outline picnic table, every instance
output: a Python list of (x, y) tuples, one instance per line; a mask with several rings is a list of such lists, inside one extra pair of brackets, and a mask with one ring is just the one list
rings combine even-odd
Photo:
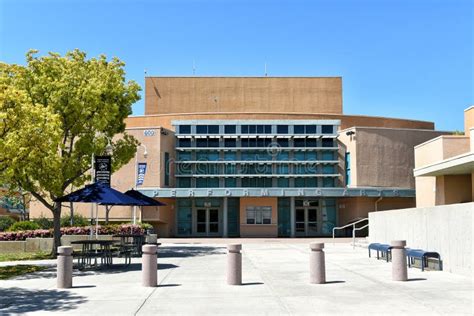
[(142, 254), (142, 247), (145, 242), (145, 235), (141, 234), (117, 234), (112, 236), (115, 238), (120, 238), (120, 242), (121, 248), (130, 251), (132, 256), (141, 256)]
[(79, 267), (83, 268), (89, 266), (98, 266), (98, 258), (100, 258), (100, 266), (108, 266), (112, 265), (112, 246), (115, 242), (112, 240), (100, 240), (92, 239), (90, 240), (86, 240), (72, 241), (71, 244), (82, 245), (82, 251), (73, 255), (77, 257)]

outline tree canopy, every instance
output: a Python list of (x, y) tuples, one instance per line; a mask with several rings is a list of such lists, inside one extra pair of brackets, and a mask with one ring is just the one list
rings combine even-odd
[[(112, 148), (112, 169), (116, 170), (126, 163), (134, 156), (138, 142), (135, 138), (125, 133), (124, 119), (131, 114), (131, 105), (140, 99), (139, 92), (141, 88), (133, 81), (126, 82), (125, 76), (124, 63), (117, 58), (109, 60), (104, 55), (88, 59), (85, 53), (79, 50), (68, 52), (64, 56), (54, 53), (39, 57), (33, 49), (26, 54), (26, 66), (0, 63), (0, 182), (12, 188), (21, 188), (25, 190), (51, 210), (58, 223), (56, 227), (59, 233), (60, 206), (54, 203), (55, 199), (65, 195), (67, 188), (71, 186), (78, 187), (90, 179), (91, 156), (104, 154), (106, 146), (110, 144)], [(113, 137), (120, 133), (122, 137)]]

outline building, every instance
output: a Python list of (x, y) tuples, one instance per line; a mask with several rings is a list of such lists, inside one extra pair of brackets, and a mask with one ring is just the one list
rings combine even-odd
[(434, 138), (415, 147), (415, 167), (414, 174), (416, 177), (417, 207), (425, 207), (450, 204), (472, 202), (474, 201), (474, 105), (464, 111), (464, 135), (444, 135)]
[[(435, 131), (433, 122), (343, 114), (342, 93), (342, 77), (147, 77), (145, 91), (145, 115), (127, 118), (127, 131), (141, 142), (135, 159), (113, 175), (113, 186), (120, 190), (126, 190), (134, 186), (137, 162), (147, 163), (147, 171), (138, 190), (167, 204), (159, 208), (146, 208), (137, 214), (138, 220), (153, 223), (160, 236), (271, 237), (330, 236), (333, 227), (343, 225), (355, 219), (367, 217), (368, 212), (415, 206), (414, 152), (413, 147), (445, 133)], [(110, 214), (112, 220), (120, 221), (129, 220), (134, 213), (127, 207), (114, 207)], [(32, 216), (48, 215), (37, 206), (32, 208)], [(89, 207), (79, 207), (78, 211), (88, 217)]]

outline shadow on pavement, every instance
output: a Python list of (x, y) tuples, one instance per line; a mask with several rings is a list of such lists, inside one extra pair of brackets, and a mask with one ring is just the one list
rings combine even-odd
[(14, 287), (12, 288), (0, 288), (0, 315), (7, 315), (20, 314), (38, 311), (46, 312), (47, 311), (69, 311), (78, 307), (78, 305), (86, 302), (86, 298), (68, 291), (55, 290), (26, 289)]
[(326, 281), (325, 284), (334, 284), (345, 283), (345, 281)]
[[(93, 275), (110, 274), (114, 274), (123, 273), (131, 271), (141, 271), (141, 263), (133, 263), (127, 266), (122, 264), (113, 265), (110, 267), (98, 269), (73, 270), (73, 277), (88, 276)], [(56, 278), (56, 270), (54, 267), (49, 269), (38, 272), (26, 274), (18, 277), (12, 278), (12, 280), (24, 280), (44, 278)], [(172, 264), (158, 263), (158, 270), (174, 269), (179, 266)]]
[(226, 254), (226, 247), (197, 246), (191, 246), (187, 247), (158, 247), (158, 261), (160, 258), (185, 257), (205, 256), (210, 255), (219, 255)]
[(407, 281), (425, 281), (428, 279), (424, 278), (409, 278), (411, 279), (407, 279)]

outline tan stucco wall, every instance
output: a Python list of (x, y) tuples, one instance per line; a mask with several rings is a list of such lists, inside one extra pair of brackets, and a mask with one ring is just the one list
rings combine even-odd
[[(240, 237), (278, 237), (278, 199), (275, 197), (267, 197), (261, 198), (247, 197), (241, 197), (240, 200)], [(268, 225), (250, 225), (246, 224), (246, 210), (247, 206), (268, 206), (272, 207), (272, 224)]]
[(472, 202), (472, 185), (471, 174), (466, 175), (454, 175), (440, 176), (436, 177), (436, 205), (442, 205), (459, 203)]
[(244, 120), (282, 119), (287, 120), (330, 119), (341, 120), (341, 128), (343, 129), (355, 126), (378, 127), (415, 129), (421, 129), (434, 130), (434, 123), (425, 121), (408, 120), (402, 119), (380, 117), (357, 115), (321, 114), (308, 112), (290, 113), (287, 111), (268, 113), (263, 113), (257, 109), (257, 110), (251, 113), (234, 112), (220, 113), (205, 113), (191, 112), (191, 107), (187, 107), (187, 112), (172, 114), (137, 116), (131, 116), (126, 119), (126, 124), (128, 128), (136, 127), (159, 126), (174, 130), (171, 121), (176, 120), (211, 120), (215, 119)]
[[(356, 218), (366, 218), (369, 212), (375, 211), (375, 204), (378, 198), (361, 197), (355, 197), (353, 198), (342, 198), (337, 200), (338, 210), (338, 225), (344, 225)], [(377, 204), (377, 211), (406, 208), (415, 206), (415, 198), (382, 198)]]
[(470, 107), (464, 111), (464, 129), (465, 135), (469, 135), (470, 129), (474, 127), (474, 106), (472, 106)]
[[(421, 130), (359, 127), (355, 127), (341, 132), (339, 140), (345, 144), (346, 148), (351, 154), (351, 186), (368, 186), (391, 187), (415, 188), (415, 180), (413, 175), (414, 161), (414, 146), (426, 141), (443, 133), (443, 132)], [(351, 137), (346, 135), (346, 131), (353, 131), (356, 133)]]
[(189, 111), (191, 105), (194, 112), (296, 112), (323, 113), (342, 113), (342, 78), (338, 77), (250, 77), (146, 77), (145, 82), (145, 114), (185, 113)]
[(170, 237), (175, 235), (175, 199), (167, 198), (160, 198), (159, 201), (166, 204), (165, 206), (155, 207), (145, 207), (143, 214), (142, 221), (151, 223), (154, 227), (159, 237)]

